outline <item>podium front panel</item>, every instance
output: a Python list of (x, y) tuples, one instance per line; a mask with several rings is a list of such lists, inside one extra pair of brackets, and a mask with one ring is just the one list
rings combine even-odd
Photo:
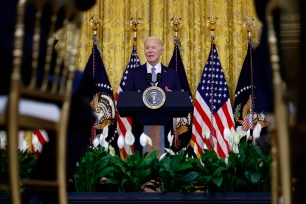
[(147, 107), (144, 103), (142, 99), (143, 92), (120, 92), (117, 105), (117, 109), (121, 117), (135, 117), (139, 119), (143, 125), (162, 125), (167, 124), (168, 121), (174, 117), (185, 117), (193, 110), (193, 106), (187, 92), (174, 91), (172, 92), (166, 92), (166, 100), (163, 106), (157, 109), (151, 109)]

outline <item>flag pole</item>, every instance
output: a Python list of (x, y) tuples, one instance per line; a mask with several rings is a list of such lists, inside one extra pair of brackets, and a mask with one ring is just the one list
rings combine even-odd
[(178, 32), (181, 28), (182, 22), (183, 22), (181, 18), (176, 18), (175, 16), (170, 19), (170, 23), (172, 28), (175, 33), (174, 39), (175, 45), (178, 45), (179, 40), (178, 36)]
[[(251, 76), (251, 99), (251, 106), (249, 110), (247, 110), (247, 114), (249, 114), (251, 118), (252, 123), (252, 127), (255, 127), (257, 122), (258, 121), (254, 118), (255, 112), (254, 114), (255, 109), (254, 92), (253, 69), (253, 57), (252, 36), (252, 32), (254, 28), (255, 24), (255, 18), (250, 16), (246, 16), (244, 20), (244, 26), (246, 29), (248, 33), (248, 43), (250, 47), (250, 66), (251, 72), (250, 70)], [(253, 143), (255, 142), (253, 136), (253, 130), (251, 127), (250, 131), (250, 135), (247, 139)]]
[(230, 151), (228, 141), (224, 133), (227, 128), (230, 132), (234, 126), (234, 121), (229, 92), (226, 80), (214, 41), (214, 33), (216, 26), (218, 23), (218, 17), (213, 16), (207, 17), (207, 26), (211, 32), (211, 43), (210, 52), (206, 63), (196, 92), (194, 104), (194, 112), (192, 130), (192, 141), (191, 145), (196, 144), (194, 147), (194, 151), (197, 156), (204, 153), (204, 149), (208, 149), (210, 151), (215, 151), (219, 158), (227, 158)]
[(251, 39), (252, 37), (252, 32), (255, 26), (255, 18), (250, 16), (246, 16), (244, 20), (244, 26), (246, 29), (248, 33), (248, 39)]
[[(89, 24), (90, 26), (93, 30), (93, 42), (92, 46), (93, 58), (93, 70), (92, 75), (93, 73), (93, 80), (95, 77), (95, 57), (94, 44), (96, 40), (97, 31), (100, 26), (101, 22), (101, 18), (96, 15), (93, 15), (89, 20)], [(91, 129), (92, 134), (91, 136), (90, 143), (93, 144), (94, 139), (97, 137), (96, 132), (96, 127), (98, 124), (96, 121), (92, 127), (92, 131)], [(98, 101), (95, 105), (95, 107), (96, 109), (98, 105)], [(95, 98), (95, 92), (93, 95), (93, 98)]]
[[(210, 29), (211, 39), (211, 48), (213, 47), (214, 41), (214, 33), (216, 26), (218, 23), (218, 17), (214, 16), (211, 14), (212, 15), (208, 17), (208, 28)], [(210, 135), (208, 139), (210, 141), (207, 143), (207, 147), (209, 150), (213, 150), (215, 147), (215, 145), (213, 141), (213, 137), (215, 137), (214, 124), (214, 117), (212, 112), (210, 121), (211, 119)], [(211, 52), (211, 57), (210, 55), (211, 61), (214, 61), (214, 52)], [(214, 63), (211, 63), (210, 68), (212, 70), (214, 70)], [(211, 100), (210, 98), (211, 102), (213, 99), (213, 93), (211, 93)], [(210, 110), (213, 110), (213, 107), (210, 107)], [(215, 83), (211, 83), (211, 87), (214, 84)], [(213, 106), (212, 102), (211, 104), (211, 106)], [(213, 87), (210, 89), (213, 90)]]
[(90, 27), (93, 29), (93, 36), (96, 36), (97, 35), (97, 31), (100, 26), (102, 22), (101, 18), (99, 16), (95, 15), (93, 15), (89, 20)]
[[(178, 47), (175, 45), (179, 45), (179, 41), (178, 32), (181, 28), (181, 25), (183, 21), (181, 18), (176, 18), (175, 16), (170, 19), (170, 23), (172, 28), (175, 33), (174, 40), (175, 49)], [(176, 72), (177, 70), (177, 49), (176, 51)]]
[[(98, 45), (97, 38), (97, 31), (100, 26), (102, 22), (101, 18), (99, 16), (95, 15), (93, 15), (89, 20), (89, 24), (93, 31), (93, 35), (92, 39), (93, 37), (92, 51), (95, 52), (93, 48), (94, 48), (94, 44)], [(95, 72), (95, 55), (93, 52), (93, 76), (91, 77), (95, 78), (94, 74)], [(98, 49), (100, 49), (100, 48), (101, 47), (97, 46)], [(100, 51), (102, 50), (98, 50)]]
[(133, 40), (133, 44), (136, 48), (137, 46), (137, 38), (138, 24), (139, 26), (142, 22), (141, 18), (137, 18), (136, 16), (132, 16), (130, 19), (130, 27), (131, 27), (133, 32), (134, 32)]
[[(182, 22), (184, 21), (180, 18), (176, 18), (174, 15), (170, 20), (170, 23), (172, 28), (175, 33), (174, 39), (175, 55), (175, 69), (177, 72), (178, 68), (178, 61), (177, 63), (178, 55), (178, 47), (179, 41), (178, 32), (181, 28)], [(178, 118), (173, 118), (173, 122), (174, 140), (174, 146), (177, 150), (179, 148), (178, 131), (177, 126), (178, 122)]]
[(208, 20), (207, 25), (208, 23), (208, 28), (210, 28), (211, 34), (211, 39), (213, 43), (214, 39), (214, 32), (217, 24), (218, 26), (219, 22), (219, 18), (215, 16), (211, 15), (212, 16), (209, 16), (207, 20)]

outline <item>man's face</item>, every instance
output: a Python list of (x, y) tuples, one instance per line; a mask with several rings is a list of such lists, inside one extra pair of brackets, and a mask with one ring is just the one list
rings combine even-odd
[(145, 43), (144, 49), (145, 51), (145, 55), (147, 60), (151, 65), (155, 65), (160, 61), (160, 57), (163, 51), (161, 42), (157, 39), (153, 38), (149, 39), (147, 39)]

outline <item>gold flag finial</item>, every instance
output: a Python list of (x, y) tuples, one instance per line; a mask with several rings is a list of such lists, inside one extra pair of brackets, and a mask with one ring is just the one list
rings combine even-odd
[(247, 29), (249, 38), (251, 38), (251, 33), (253, 30), (255, 26), (255, 18), (250, 16), (246, 16), (243, 22), (244, 27)]
[(219, 18), (215, 16), (211, 15), (213, 16), (209, 16), (207, 19), (207, 24), (211, 31), (211, 37), (214, 38), (214, 31), (216, 27), (217, 24), (219, 24)]
[(94, 33), (92, 34), (95, 36), (96, 36), (98, 28), (99, 28), (102, 22), (101, 18), (96, 15), (92, 16), (89, 20), (90, 27), (92, 27)]
[(180, 30), (183, 20), (180, 18), (176, 18), (175, 16), (170, 19), (171, 26), (173, 30), (175, 33), (175, 37), (174, 39), (176, 43), (178, 40), (178, 31)]
[(130, 19), (130, 26), (132, 29), (134, 33), (134, 36), (133, 39), (135, 43), (137, 41), (137, 37), (138, 25), (142, 23), (142, 22), (141, 18), (137, 18), (136, 16), (132, 16)]

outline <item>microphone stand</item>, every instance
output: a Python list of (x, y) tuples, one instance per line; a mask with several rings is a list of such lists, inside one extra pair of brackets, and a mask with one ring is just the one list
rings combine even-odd
[(152, 74), (151, 73), (147, 73), (146, 79), (151, 86), (157, 86), (162, 80), (162, 74), (160, 73), (157, 74), (157, 78), (156, 81), (153, 82), (152, 79)]

